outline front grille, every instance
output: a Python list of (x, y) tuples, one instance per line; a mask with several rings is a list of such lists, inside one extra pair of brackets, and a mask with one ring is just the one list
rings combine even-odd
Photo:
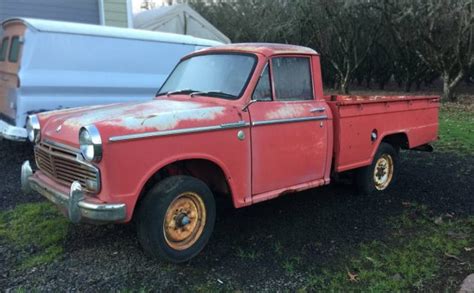
[(73, 181), (78, 181), (86, 192), (92, 193), (96, 193), (98, 190), (91, 190), (86, 186), (86, 181), (90, 180), (93, 182), (97, 182), (97, 187), (99, 182), (99, 173), (98, 169), (84, 162), (77, 160), (78, 152), (65, 148), (42, 142), (35, 146), (35, 156), (37, 167), (53, 180), (63, 185), (70, 186)]

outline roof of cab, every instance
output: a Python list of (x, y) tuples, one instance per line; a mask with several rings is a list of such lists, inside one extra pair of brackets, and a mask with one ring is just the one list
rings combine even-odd
[(17, 22), (23, 23), (28, 27), (37, 31), (48, 32), (86, 35), (95, 36), (117, 38), (134, 39), (138, 40), (151, 41), (206, 46), (214, 46), (222, 44), (222, 43), (216, 41), (198, 38), (192, 36), (142, 30), (95, 25), (69, 22), (57, 21), (29, 18), (9, 18), (2, 22), (2, 26), (4, 27), (10, 23)]
[(301, 46), (285, 44), (269, 43), (236, 43), (234, 44), (222, 45), (210, 48), (201, 49), (195, 53), (213, 52), (226, 51), (230, 51), (248, 53), (259, 53), (263, 55), (268, 56), (282, 54), (312, 54), (319, 55), (316, 51), (310, 48)]

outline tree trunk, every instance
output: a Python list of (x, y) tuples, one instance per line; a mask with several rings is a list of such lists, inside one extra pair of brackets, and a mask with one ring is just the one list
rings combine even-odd
[(349, 94), (349, 83), (347, 79), (348, 78), (345, 78), (341, 80), (340, 88), (340, 92), (343, 94)]
[(409, 92), (411, 91), (412, 83), (412, 74), (410, 70), (409, 69), (406, 73), (405, 83), (404, 90), (404, 91), (408, 93)]
[(412, 83), (412, 81), (411, 80), (407, 80), (405, 84), (405, 89), (404, 89), (407, 93), (411, 91)]
[(397, 82), (397, 83), (399, 90), (402, 86), (402, 81), (400, 78)]
[(443, 99), (449, 101), (454, 101), (453, 93), (452, 89), (449, 84), (449, 79), (443, 77)]
[(419, 91), (420, 91), (422, 82), (421, 80), (420, 80), (416, 82), (416, 90)]
[(452, 78), (448, 72), (444, 72), (442, 75), (443, 83), (443, 99), (450, 101), (454, 101), (457, 99), (454, 95), (454, 91), (464, 76), (464, 72), (462, 69), (454, 79), (450, 79)]

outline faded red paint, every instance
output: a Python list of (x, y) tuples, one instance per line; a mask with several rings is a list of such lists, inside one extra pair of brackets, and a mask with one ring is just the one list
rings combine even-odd
[[(437, 140), (438, 122), (439, 97), (433, 96), (333, 96), (328, 102), (334, 116), (335, 138), (335, 164), (334, 169), (339, 172), (365, 166), (371, 163), (378, 146), (383, 138), (395, 134), (404, 134), (408, 137), (409, 149)], [(375, 142), (370, 140), (371, 133), (375, 128), (379, 138)]]
[[(387, 135), (402, 133), (407, 136), (410, 149), (437, 139), (439, 97), (425, 97), (347, 96), (325, 97), (323, 93), (319, 55), (311, 49), (288, 45), (250, 44), (234, 44), (202, 50), (191, 55), (213, 52), (241, 52), (255, 54), (258, 60), (254, 73), (242, 97), (238, 101), (199, 96), (192, 98), (188, 95), (162, 96), (144, 104), (125, 104), (67, 110), (39, 115), (43, 139), (78, 147), (78, 134), (80, 127), (93, 123), (100, 131), (103, 143), (103, 160), (97, 164), (101, 173), (101, 192), (93, 198), (97, 201), (111, 203), (125, 203), (127, 207), (127, 221), (131, 220), (135, 206), (147, 182), (159, 171), (175, 162), (198, 159), (213, 163), (201, 168), (198, 162), (192, 166), (192, 174), (216, 185), (222, 190), (228, 189), (237, 208), (273, 198), (283, 194), (329, 184), (331, 170), (344, 171), (370, 164), (379, 144)], [(269, 59), (278, 55), (305, 56), (311, 58), (314, 100), (289, 102), (281, 101), (258, 102), (251, 105), (246, 112), (241, 109), (249, 102), (261, 72)], [(213, 126), (241, 121), (248, 123), (245, 127), (111, 142), (108, 138), (125, 135)], [(319, 116), (328, 116), (323, 120), (253, 126), (252, 123), (280, 119), (295, 119)], [(67, 192), (68, 187), (57, 184), (39, 171), (34, 174), (35, 178), (61, 191)], [(219, 168), (224, 176), (221, 180), (217, 174), (207, 174), (212, 171), (211, 165)], [(179, 174), (184, 171), (175, 166), (167, 169), (170, 174)], [(378, 139), (372, 142), (370, 135), (375, 128), (378, 134)], [(241, 130), (246, 138), (240, 141), (236, 135)], [(322, 112), (311, 112), (315, 108), (323, 108)], [(61, 131), (57, 132), (58, 125), (62, 125)]]

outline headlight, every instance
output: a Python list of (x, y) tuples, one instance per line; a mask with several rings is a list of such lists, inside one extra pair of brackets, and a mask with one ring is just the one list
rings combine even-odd
[(27, 119), (27, 135), (30, 142), (35, 143), (39, 141), (40, 139), (40, 124), (37, 115), (29, 115)]
[(102, 157), (102, 143), (99, 131), (93, 124), (88, 126), (82, 127), (79, 133), (79, 141), (81, 153), (85, 160), (92, 162), (99, 162)]

